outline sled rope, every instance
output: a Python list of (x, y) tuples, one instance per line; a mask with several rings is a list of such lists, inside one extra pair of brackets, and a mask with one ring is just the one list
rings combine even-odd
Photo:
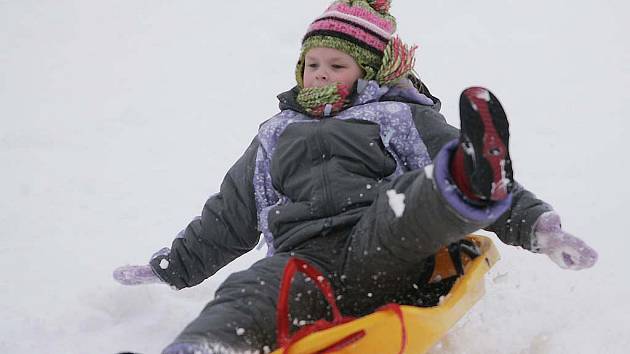
[[(303, 260), (292, 256), (289, 260), (285, 268), (281, 285), (277, 309), (277, 339), (278, 345), (284, 349), (284, 353), (288, 354), (292, 345), (301, 339), (310, 334), (343, 324), (355, 320), (355, 318), (342, 315), (337, 306), (333, 289), (330, 283), (322, 273)], [(307, 326), (303, 327), (291, 336), (289, 332), (289, 294), (292, 280), (297, 272), (302, 273), (311, 279), (324, 296), (326, 300), (331, 307), (333, 318), (332, 322), (321, 319)], [(337, 351), (359, 340), (365, 336), (365, 330), (359, 330), (343, 338), (331, 345), (317, 352), (319, 354), (323, 354)], [(406, 327), (404, 323), (402, 310), (398, 304), (392, 303), (381, 307), (376, 311), (392, 311), (398, 318), (401, 324), (402, 329), (400, 354), (404, 352), (406, 346), (407, 338)]]

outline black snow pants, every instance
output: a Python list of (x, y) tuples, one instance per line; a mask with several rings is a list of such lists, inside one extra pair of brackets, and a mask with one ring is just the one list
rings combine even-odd
[[(276, 306), (284, 268), (289, 258), (293, 256), (304, 259), (327, 276), (334, 288), (340, 310), (344, 315), (357, 316), (366, 314), (387, 303), (405, 301), (399, 297), (407, 295), (418, 279), (425, 260), (444, 246), (461, 239), (466, 235), (490, 224), (508, 208), (510, 201), (483, 208), (463, 204), (453, 187), (446, 182), (447, 164), (437, 162), (427, 168), (406, 173), (385, 184), (372, 205), (368, 207), (358, 223), (349, 229), (330, 230), (288, 251), (281, 251), (254, 264), (248, 269), (231, 275), (218, 289), (214, 298), (163, 353), (189, 353), (178, 348), (192, 348), (202, 353), (243, 352), (269, 352), (276, 349)], [(323, 297), (313, 284), (300, 276), (295, 277), (289, 299), (291, 322), (296, 326), (329, 316), (329, 309)], [(396, 214), (396, 196), (405, 195), (403, 215)]]

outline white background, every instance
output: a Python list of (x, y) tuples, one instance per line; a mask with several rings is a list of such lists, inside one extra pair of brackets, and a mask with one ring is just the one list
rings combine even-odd
[[(110, 272), (121, 264), (145, 264), (152, 253), (163, 246), (200, 211), (207, 196), (217, 191), (223, 174), (245, 149), (261, 122), (277, 112), (277, 94), (294, 86), (293, 72), (301, 38), (309, 22), (324, 10), (327, 0), (222, 1), (110, 0), (0, 0), (0, 353), (111, 353), (126, 350), (157, 354), (200, 311), (225, 276), (262, 256), (264, 250), (254, 251), (195, 288), (176, 292), (163, 285), (124, 287), (113, 282)], [(627, 210), (629, 171), (628, 163), (630, 56), (628, 15), (630, 8), (626, 0), (397, 1), (392, 6), (403, 41), (420, 44), (416, 68), (432, 92), (443, 100), (443, 112), (451, 124), (458, 125), (457, 103), (461, 89), (475, 84), (489, 87), (502, 101), (511, 119), (511, 146), (517, 180), (558, 209), (565, 228), (593, 245), (601, 255), (594, 269), (578, 272), (560, 270), (547, 257), (500, 245), (503, 258), (488, 275), (486, 296), (431, 353), (626, 353), (630, 344)]]

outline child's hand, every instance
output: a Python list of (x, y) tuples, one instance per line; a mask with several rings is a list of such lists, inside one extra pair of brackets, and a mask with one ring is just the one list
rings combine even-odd
[(129, 265), (116, 268), (113, 273), (113, 278), (120, 283), (124, 285), (136, 285), (156, 283), (160, 283), (162, 282), (155, 274), (152, 269), (150, 265)]
[(562, 230), (559, 216), (554, 210), (541, 215), (537, 221), (534, 231), (538, 247), (540, 252), (547, 255), (557, 264), (563, 269), (579, 270), (591, 267), (596, 263), (598, 256), (597, 252), (580, 239)]

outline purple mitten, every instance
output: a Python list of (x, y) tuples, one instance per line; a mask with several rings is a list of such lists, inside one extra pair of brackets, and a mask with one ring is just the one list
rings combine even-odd
[(135, 285), (155, 283), (159, 283), (163, 282), (155, 275), (150, 265), (126, 265), (118, 268), (114, 270), (113, 275), (114, 279), (120, 283), (124, 285)]
[(537, 246), (539, 252), (548, 255), (556, 264), (565, 269), (578, 270), (591, 267), (596, 263), (598, 256), (597, 252), (580, 239), (562, 230), (559, 215), (552, 210), (541, 215), (536, 222), (534, 230)]
[[(163, 282), (155, 273), (150, 265), (127, 265), (114, 269), (113, 276), (115, 280), (124, 285), (136, 285), (156, 283), (161, 283)], [(170, 248), (164, 247), (151, 256), (151, 260), (159, 256), (170, 254)], [(164, 263), (167, 265), (169, 261), (163, 260), (160, 265), (161, 267)]]

